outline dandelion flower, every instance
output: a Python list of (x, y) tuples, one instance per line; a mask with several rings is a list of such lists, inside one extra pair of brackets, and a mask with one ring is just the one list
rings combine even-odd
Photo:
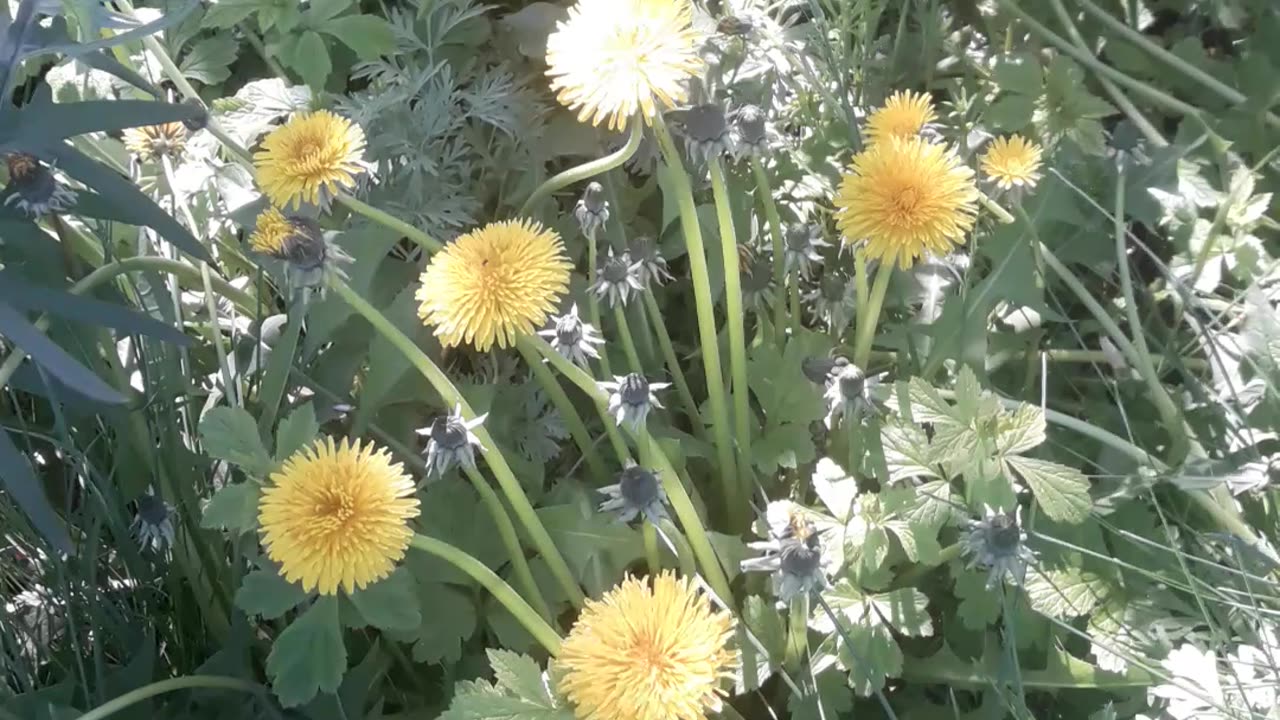
[(578, 119), (598, 126), (607, 120), (608, 128), (623, 131), (639, 111), (648, 123), (661, 109), (669, 109), (687, 98), (685, 81), (697, 73), (702, 64), (698, 54), (699, 34), (691, 28), (692, 14), (689, 0), (578, 0), (548, 39), (546, 60), (552, 87), (561, 103), (578, 113)]
[(1033, 188), (1040, 179), (1039, 169), (1041, 164), (1042, 150), (1038, 144), (1015, 134), (1006, 138), (998, 138), (993, 141), (981, 160), (981, 167), (984, 174), (1002, 190)]
[(138, 498), (136, 505), (136, 512), (131, 525), (141, 548), (161, 552), (173, 545), (175, 534), (173, 519), (175, 510), (173, 506), (149, 492)]
[(270, 207), (259, 214), (254, 230), (249, 239), (251, 249), (259, 253), (279, 257), (285, 255), (286, 247), (295, 231), (293, 223), (282, 213), (274, 207)]
[(962, 164), (956, 155), (943, 146), (917, 138), (901, 140), (895, 138), (872, 146), (855, 157), (850, 172), (844, 176), (834, 200), (837, 210), (837, 223), (847, 243), (866, 239), (866, 258), (897, 264), (904, 270), (925, 254), (943, 255), (955, 245), (963, 243), (965, 234), (974, 224), (978, 194), (972, 170)]
[(338, 443), (326, 437), (293, 454), (271, 478), (271, 484), (263, 490), (259, 506), (259, 521), (268, 556), (280, 564), (282, 573), (289, 582), (300, 581), (305, 590), (317, 589), (322, 594), (335, 594), (340, 584), (348, 593), (386, 577), (406, 552), (412, 533), (407, 521), (420, 514), (412, 480), (384, 449), (347, 440)]
[(458, 238), (434, 256), (422, 275), (416, 298), (420, 303), (419, 316), (426, 324), (436, 326), (435, 335), (449, 348), (466, 342), (480, 351), (486, 351), (496, 343), (500, 348), (513, 345), (518, 335), (532, 332), (543, 324), (567, 289), (572, 264), (567, 260), (559, 234), (528, 220), (492, 223)]
[(299, 207), (305, 202), (323, 207), (341, 189), (354, 187), (357, 176), (366, 169), (362, 154), (366, 142), (364, 133), (358, 125), (329, 111), (298, 114), (284, 125), (271, 132), (262, 142), (262, 149), (254, 154), (259, 183), (272, 203), (281, 207)]
[(125, 148), (144, 160), (158, 161), (162, 158), (176, 158), (184, 151), (188, 133), (186, 128), (180, 121), (156, 125), (130, 128), (123, 131)]
[(915, 93), (908, 91), (899, 91), (890, 96), (882, 107), (874, 111), (867, 120), (864, 132), (869, 144), (875, 144), (894, 137), (905, 139), (916, 136), (936, 117), (930, 96), (924, 93)]
[(346, 277), (337, 264), (351, 262), (352, 258), (328, 239), (319, 224), (310, 218), (285, 215), (275, 208), (268, 208), (259, 215), (249, 241), (250, 247), (256, 252), (287, 261), (286, 270), (290, 282), (297, 287), (314, 287), (321, 284), (327, 272), (335, 273), (341, 277)]
[(61, 183), (50, 168), (34, 156), (26, 153), (16, 152), (6, 156), (6, 163), (9, 173), (9, 182), (5, 189), (12, 192), (4, 201), (5, 205), (15, 206), (32, 219), (66, 210), (77, 201), (77, 193)]
[(599, 720), (701, 720), (721, 707), (719, 681), (729, 673), (734, 657), (726, 646), (733, 632), (729, 613), (714, 610), (706, 598), (699, 595), (690, 581), (668, 572), (654, 576), (652, 583), (629, 577), (598, 601), (589, 601), (562, 647), (557, 662), (565, 672), (559, 688), (578, 706), (579, 716)]

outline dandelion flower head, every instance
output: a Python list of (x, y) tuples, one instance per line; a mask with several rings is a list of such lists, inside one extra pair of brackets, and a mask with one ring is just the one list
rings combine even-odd
[(254, 154), (259, 184), (272, 203), (280, 207), (300, 207), (304, 202), (324, 206), (339, 190), (354, 187), (357, 178), (365, 169), (362, 155), (366, 142), (364, 133), (357, 124), (326, 110), (299, 114), (269, 134), (262, 142), (262, 149)]
[(249, 239), (250, 246), (254, 251), (268, 255), (281, 256), (286, 252), (288, 242), (295, 231), (293, 223), (277, 209), (273, 207), (269, 207), (258, 216), (254, 230)]
[(698, 593), (690, 581), (665, 571), (648, 581), (629, 577), (598, 601), (589, 601), (564, 643), (556, 663), (565, 671), (559, 687), (577, 706), (581, 717), (597, 720), (701, 720), (721, 707), (719, 681), (728, 674), (735, 657), (726, 646), (733, 632), (730, 614), (713, 609), (708, 599)]
[(850, 171), (844, 175), (834, 200), (837, 210), (837, 224), (847, 242), (866, 241), (867, 258), (898, 263), (904, 270), (925, 254), (941, 255), (963, 242), (965, 234), (974, 224), (978, 194), (972, 170), (963, 164), (955, 154), (945, 147), (919, 138), (894, 139), (874, 144), (854, 157)]
[(606, 121), (610, 129), (623, 130), (639, 111), (647, 123), (658, 111), (673, 107), (687, 98), (685, 82), (703, 67), (698, 54), (700, 35), (691, 27), (692, 11), (689, 0), (578, 0), (548, 39), (546, 60), (552, 89), (557, 91), (557, 99), (595, 127)]
[(520, 334), (533, 332), (542, 326), (568, 288), (571, 264), (566, 257), (560, 236), (535, 222), (516, 220), (493, 223), (459, 237), (435, 255), (421, 276), (421, 286), (415, 296), (420, 303), (418, 314), (425, 324), (435, 326), (435, 333), (446, 347), (469, 343), (481, 352), (496, 344), (500, 347), (511, 347)]
[(991, 144), (981, 161), (981, 167), (984, 174), (1002, 190), (1034, 187), (1040, 178), (1039, 170), (1041, 165), (1042, 148), (1037, 144), (1016, 134), (1008, 137), (997, 138)]
[(126, 149), (145, 160), (158, 160), (165, 157), (174, 158), (180, 155), (184, 150), (188, 134), (187, 128), (181, 122), (172, 122), (163, 124), (130, 128), (123, 131), (123, 138)]
[(268, 557), (280, 564), (283, 576), (291, 582), (300, 581), (304, 589), (334, 595), (340, 585), (349, 593), (387, 576), (406, 552), (412, 533), (407, 522), (419, 514), (419, 502), (413, 496), (415, 486), (400, 464), (393, 464), (387, 450), (347, 440), (337, 443), (326, 437), (293, 454), (271, 478), (259, 501), (259, 522)]
[(891, 137), (906, 138), (917, 136), (926, 125), (937, 118), (929, 95), (925, 93), (916, 93), (909, 91), (898, 91), (889, 97), (883, 106), (872, 113), (867, 120), (864, 133), (869, 144), (879, 143)]

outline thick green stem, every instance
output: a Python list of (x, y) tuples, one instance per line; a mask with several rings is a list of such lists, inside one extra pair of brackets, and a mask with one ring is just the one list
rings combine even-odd
[[(599, 300), (594, 291), (597, 280), (598, 268), (598, 247), (597, 228), (592, 227), (585, 232), (588, 245), (587, 273), (588, 279), (588, 310), (590, 321), (603, 338), (605, 330), (603, 326), (599, 305)], [(612, 379), (613, 375), (606, 345), (599, 354), (599, 363), (601, 372), (606, 379)]]
[(632, 157), (639, 146), (643, 136), (644, 124), (636, 118), (632, 118), (631, 129), (626, 145), (617, 151), (602, 158), (571, 168), (552, 177), (545, 181), (533, 192), (520, 209), (519, 216), (528, 217), (536, 204), (557, 191), (573, 184), (604, 173), (620, 166)]
[[(675, 514), (686, 535), (703, 573), (713, 589), (726, 602), (732, 602), (729, 583), (695, 507), (674, 468), (646, 428), (641, 428), (637, 435), (638, 444), (645, 455), (641, 457), (647, 466), (657, 471)], [(576, 385), (594, 401), (606, 423), (612, 422), (607, 409), (608, 397), (584, 371), (564, 358), (540, 338), (526, 334), (517, 341), (533, 348), (552, 363), (565, 377)]]
[[(734, 431), (739, 456), (738, 467), (742, 487), (741, 497), (750, 497), (753, 482), (750, 470), (752, 466), (750, 437), (751, 425), (750, 392), (747, 375), (745, 317), (742, 305), (739, 250), (723, 165), (720, 159), (714, 157), (709, 160), (712, 189), (719, 227), (724, 268), (726, 308), (732, 388)], [(731, 505), (727, 510), (732, 518), (737, 510)], [(743, 507), (743, 513), (749, 513), (749, 508)]]
[(706, 254), (692, 189), (677, 148), (661, 116), (654, 119), (654, 128), (665, 162), (668, 181), (675, 195), (687, 247), (687, 254), (694, 291), (699, 333), (713, 433), (717, 452), (719, 477), (725, 499), (726, 512), (730, 518), (745, 519), (747, 507), (741, 495), (741, 485), (736, 471), (729, 415), (725, 397), (723, 377)]
[(350, 210), (386, 227), (402, 234), (429, 253), (437, 252), (443, 248), (443, 244), (412, 225), (370, 205), (361, 201), (347, 193), (343, 192), (336, 195), (336, 201)]
[(606, 485), (609, 481), (608, 474), (583, 420), (553, 373), (546, 367), (540, 356), (521, 346), (520, 351), (535, 377), (553, 403), (582, 454), (584, 461), (598, 485)]
[(985, 194), (980, 192), (978, 196), (979, 202), (987, 211), (991, 213), (1003, 224), (1011, 224), (1015, 221), (1015, 217)]
[(210, 689), (222, 689), (253, 694), (267, 695), (267, 689), (257, 684), (236, 678), (206, 675), (193, 675), (159, 681), (125, 693), (79, 716), (78, 720), (103, 720), (113, 714), (130, 706), (159, 695), (180, 690), (197, 688)]
[(655, 296), (650, 288), (645, 288), (642, 294), (668, 370), (674, 382), (694, 432), (701, 440), (708, 441), (709, 436), (697, 403), (693, 396), (674, 349), (673, 344)]
[(447, 543), (421, 534), (415, 534), (410, 541), (411, 546), (446, 561), (476, 581), (492, 594), (553, 657), (559, 654), (562, 638), (551, 626), (500, 577), (474, 557)]
[(226, 395), (229, 402), (236, 407), (243, 407), (243, 399), (238, 380), (232, 372), (223, 339), (217, 304), (211, 281), (211, 272), (207, 263), (200, 262), (200, 270), (202, 277), (206, 309), (210, 317), (211, 337), (222, 376)]
[[(498, 446), (485, 427), (481, 424), (472, 430), (482, 445), (482, 452), (511, 507), (556, 579), (575, 606), (581, 606), (585, 598), (570, 569), (539, 518)], [(381, 313), (339, 278), (330, 276), (330, 287), (354, 310), (368, 321), (376, 331), (392, 344), (429, 382), (447, 404), (460, 406), (465, 419), (474, 419), (476, 414), (467, 401), (443, 372), (402, 332)]]
[(894, 268), (894, 262), (884, 261), (880, 265), (865, 308), (860, 309), (855, 338), (855, 347), (854, 364), (865, 371), (869, 363), (871, 349), (886, 293)]
[(810, 607), (809, 596), (807, 592), (793, 597), (790, 601), (788, 609), (788, 627), (783, 662), (784, 668), (789, 672), (793, 673), (797, 672), (803, 667), (808, 655), (808, 621), (810, 613)]
[(647, 566), (650, 574), (657, 574), (661, 569), (661, 563), (658, 548), (657, 535), (655, 526), (649, 520), (642, 520), (642, 534)]
[(644, 375), (643, 366), (638, 353), (625, 311), (625, 307), (620, 303), (613, 305), (614, 319), (632, 372)]
[(549, 623), (554, 622), (550, 609), (537, 584), (532, 573), (515, 528), (497, 494), (475, 467), (465, 467), (465, 473), (485, 506), (494, 522), (501, 540), (508, 553), (516, 577), (524, 592), (524, 597), (529, 600), (543, 619)]
[(869, 300), (870, 293), (869, 288), (867, 265), (865, 253), (860, 249), (854, 251), (855, 274), (854, 272), (856, 306), (859, 312), (866, 307)]
[(773, 198), (771, 185), (767, 174), (759, 157), (752, 154), (751, 164), (756, 183), (756, 192), (763, 209), (768, 224), (772, 242), (776, 291), (774, 305), (775, 340), (780, 348), (785, 336), (785, 286), (786, 282), (785, 271), (785, 239), (778, 210)]

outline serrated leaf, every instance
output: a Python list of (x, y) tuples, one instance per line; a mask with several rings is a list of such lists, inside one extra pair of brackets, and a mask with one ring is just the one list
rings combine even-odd
[(765, 429), (761, 436), (752, 443), (752, 452), (754, 463), (764, 473), (771, 474), (781, 467), (794, 469), (813, 461), (817, 453), (809, 427), (802, 423), (784, 423), (779, 425), (771, 425)]
[(1111, 587), (1103, 577), (1077, 567), (1068, 567), (1045, 572), (1034, 568), (1026, 581), (1025, 588), (1032, 608), (1045, 615), (1056, 618), (1078, 617), (1088, 614), (1106, 600)]
[(542, 670), (536, 662), (527, 656), (503, 650), (489, 649), (487, 653), (498, 687), (520, 699), (537, 706), (549, 709), (555, 708), (557, 704), (551, 695), (542, 675)]
[(956, 519), (963, 504), (947, 480), (938, 480), (925, 483), (915, 488), (915, 499), (911, 506), (899, 513), (901, 517), (925, 527), (940, 528)]
[(914, 377), (909, 380), (909, 396), (911, 404), (912, 421), (919, 424), (930, 423), (943, 426), (956, 424), (960, 422), (957, 414), (950, 404), (939, 394), (937, 390), (920, 378)]
[(982, 416), (981, 409), (981, 403), (983, 392), (981, 385), (976, 375), (970, 366), (964, 365), (958, 374), (954, 391), (955, 404), (953, 408), (953, 413), (960, 422), (966, 424), (971, 424)]
[(247, 473), (256, 477), (266, 477), (274, 468), (274, 463), (259, 437), (256, 423), (253, 417), (244, 409), (223, 406), (210, 409), (200, 421), (199, 429), (204, 452), (210, 456), (239, 466)]
[(440, 720), (574, 720), (574, 714), (566, 708), (549, 709), (540, 707), (521, 699), (498, 694), (476, 693), (477, 694), (456, 695), (448, 710), (440, 716)]
[(313, 27), (317, 27), (339, 14), (351, 6), (353, 0), (311, 0), (305, 13), (306, 19)]
[(204, 25), (211, 28), (231, 28), (251, 16), (255, 12), (275, 4), (274, 0), (219, 0), (209, 8), (202, 21)]
[(998, 427), (996, 445), (998, 452), (1005, 454), (1021, 454), (1044, 443), (1046, 436), (1046, 423), (1043, 411), (1038, 407), (1028, 404), (1021, 404), (1014, 413), (1002, 413)]
[(849, 684), (859, 696), (867, 697), (884, 687), (887, 678), (901, 676), (903, 664), (902, 652), (886, 627), (853, 626), (847, 629), (847, 638), (842, 635), (837, 643), (840, 665), (849, 672)]
[(185, 77), (207, 84), (221, 83), (230, 76), (230, 67), (237, 55), (238, 43), (230, 33), (219, 33), (203, 39), (196, 43), (182, 59), (179, 67)]
[(455, 587), (451, 585), (418, 579), (417, 599), (423, 619), (416, 632), (402, 637), (407, 641), (414, 641), (413, 654), (414, 661), (427, 663), (456, 662), (462, 655), (462, 644), (474, 634), (477, 623), (477, 613), (474, 603)]
[(993, 592), (987, 588), (987, 575), (973, 570), (965, 569), (959, 566), (953, 566), (952, 573), (955, 582), (953, 591), (958, 603), (955, 612), (965, 627), (971, 630), (982, 630), (999, 617), (1001, 609), (999, 593)]
[(320, 29), (324, 32), (331, 34), (353, 50), (361, 60), (368, 61), (392, 52), (396, 49), (396, 39), (391, 26), (385, 19), (371, 15), (349, 15), (328, 21)]
[(247, 482), (227, 485), (217, 491), (205, 505), (201, 519), (201, 527), (209, 529), (222, 529), (238, 533), (250, 532), (258, 527), (258, 506), (260, 494), (260, 487), (253, 483)]
[(911, 561), (928, 565), (935, 565), (942, 549), (936, 539), (937, 528), (900, 520), (895, 520), (887, 523), (887, 527), (892, 531), (902, 547), (904, 552)]
[(924, 637), (933, 635), (933, 623), (927, 609), (928, 601), (923, 593), (912, 587), (905, 587), (886, 593), (881, 593), (869, 596), (868, 600), (880, 618), (901, 634), (914, 637)]
[(1043, 90), (1043, 81), (1039, 62), (1033, 55), (1026, 53), (1005, 54), (996, 59), (993, 70), (993, 80), (1004, 91), (1034, 96), (1038, 96)]
[(1016, 456), (1010, 456), (1003, 459), (1009, 473), (1017, 476), (1027, 483), (1041, 507), (1049, 517), (1060, 522), (1078, 523), (1088, 519), (1092, 504), (1089, 492), (1089, 481), (1082, 473), (1073, 468), (1046, 460)]
[(397, 569), (387, 577), (348, 595), (361, 616), (368, 624), (381, 629), (394, 630), (411, 630), (417, 628), (423, 620), (418, 605), (415, 585), (409, 571), (402, 567)]
[(854, 697), (850, 692), (844, 676), (832, 668), (815, 675), (816, 693), (805, 695), (790, 694), (787, 706), (790, 720), (834, 720), (841, 717), (846, 717), (847, 712), (853, 708)]
[(744, 606), (743, 619), (747, 626), (769, 655), (770, 659), (775, 663), (782, 661), (786, 640), (786, 633), (781, 615), (772, 602), (758, 596), (749, 596)]
[(306, 600), (309, 595), (298, 583), (292, 583), (286, 580), (274, 569), (256, 569), (245, 575), (235, 596), (235, 605), (251, 616), (259, 616), (268, 620), (278, 618)]
[(286, 628), (276, 640), (267, 659), (266, 670), (272, 681), (273, 690), (284, 707), (293, 707), (307, 702), (319, 692), (335, 693), (340, 686), (346, 670), (347, 656), (341, 633), (336, 596), (326, 596), (318, 599), (313, 606)]
[(889, 471), (889, 483), (896, 483), (916, 478), (938, 478), (939, 474), (934, 467), (937, 462), (932, 447), (924, 430), (915, 425), (904, 422), (898, 418), (885, 423), (881, 430), (881, 442), (887, 467)]
[(856, 480), (847, 474), (843, 468), (830, 458), (824, 457), (818, 462), (811, 479), (814, 490), (832, 516), (843, 522), (847, 520), (852, 512), (858, 491)]
[(306, 402), (294, 410), (280, 423), (276, 437), (276, 461), (282, 462), (313, 441), (320, 432), (320, 425), (316, 417), (315, 409), (312, 402)]

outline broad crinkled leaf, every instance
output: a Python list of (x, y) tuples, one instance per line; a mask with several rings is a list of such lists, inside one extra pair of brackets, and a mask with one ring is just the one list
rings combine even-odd
[(233, 35), (229, 33), (219, 33), (200, 40), (185, 54), (179, 67), (185, 77), (210, 85), (221, 83), (230, 76), (230, 68), (237, 55), (238, 45)]
[(960, 422), (959, 416), (948, 402), (940, 396), (937, 390), (920, 378), (914, 377), (909, 380), (909, 394), (911, 402), (911, 408), (912, 420), (918, 424), (931, 423), (939, 426), (956, 424)]
[(1092, 504), (1089, 492), (1089, 481), (1081, 472), (1073, 468), (1046, 460), (1009, 455), (1002, 459), (1010, 474), (1022, 479), (1030, 488), (1040, 506), (1050, 518), (1061, 522), (1078, 523), (1088, 518)]
[(495, 684), (481, 681), (459, 683), (448, 710), (440, 716), (440, 720), (574, 720), (574, 713), (551, 693), (544, 680), (539, 666), (528, 657), (503, 650), (488, 650), (488, 656), (496, 678)]
[(314, 404), (309, 401), (304, 403), (291, 412), (279, 425), (276, 435), (276, 460), (282, 462), (299, 450), (311, 443), (320, 432), (320, 426), (316, 416)]
[(212, 529), (217, 528), (239, 533), (251, 531), (258, 527), (258, 505), (261, 491), (257, 484), (250, 482), (228, 484), (216, 491), (205, 505), (201, 518), (201, 527)]
[(1021, 454), (1042, 444), (1046, 437), (1046, 425), (1044, 413), (1039, 407), (1023, 403), (1014, 413), (1002, 413), (998, 426), (996, 442), (998, 452), (1005, 454)]
[(533, 704), (550, 709), (556, 707), (557, 703), (551, 694), (539, 665), (529, 657), (508, 651), (491, 649), (487, 653), (496, 681), (497, 686), (516, 697)]
[(399, 567), (385, 578), (352, 593), (348, 596), (359, 612), (360, 616), (370, 625), (381, 629), (396, 630), (411, 630), (417, 628), (423, 620), (417, 601), (416, 586), (410, 573), (405, 567)]
[(422, 621), (416, 630), (408, 633), (392, 632), (392, 636), (407, 642), (414, 642), (412, 653), (415, 661), (426, 663), (455, 662), (462, 656), (462, 644), (474, 634), (478, 620), (475, 604), (455, 586), (418, 577), (416, 581), (417, 591), (417, 602), (421, 613)]
[(954, 564), (951, 569), (954, 580), (954, 594), (958, 602), (955, 612), (965, 627), (971, 630), (981, 630), (998, 618), (1001, 613), (999, 592), (987, 588), (987, 573), (966, 569)]
[(932, 447), (924, 430), (917, 426), (896, 418), (886, 421), (881, 430), (881, 441), (885, 459), (889, 472), (888, 483), (895, 483), (912, 479), (938, 478), (939, 474), (935, 468), (937, 462)]
[(1110, 584), (1101, 576), (1076, 566), (1046, 571), (1034, 568), (1029, 572), (1025, 586), (1032, 608), (1045, 615), (1056, 618), (1067, 618), (1087, 615), (1104, 601), (1110, 593)]
[(255, 477), (263, 478), (274, 469), (274, 462), (261, 441), (254, 418), (245, 409), (224, 406), (211, 409), (200, 420), (199, 429), (202, 445), (206, 454), (211, 457), (229, 462), (239, 466), (247, 473)]
[(341, 632), (338, 614), (338, 604), (335, 596), (320, 597), (312, 607), (290, 624), (277, 638), (267, 659), (266, 670), (272, 681), (272, 686), (283, 707), (293, 707), (309, 701), (317, 692), (334, 693), (340, 687), (347, 663), (347, 655)]
[(269, 620), (278, 618), (306, 600), (309, 595), (298, 583), (290, 583), (272, 568), (254, 570), (245, 575), (235, 596), (235, 605), (251, 616), (257, 616)]

